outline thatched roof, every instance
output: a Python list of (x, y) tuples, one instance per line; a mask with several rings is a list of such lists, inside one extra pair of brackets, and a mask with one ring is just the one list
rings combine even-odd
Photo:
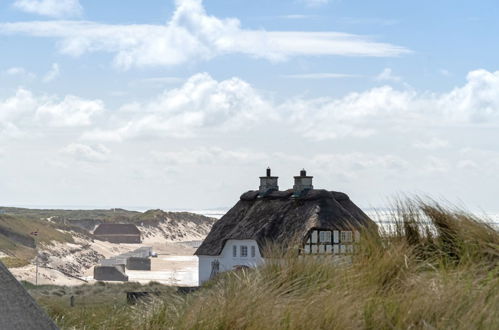
[(138, 228), (133, 224), (121, 224), (107, 223), (103, 223), (98, 226), (95, 230), (93, 234), (96, 235), (140, 235), (140, 232)]
[(1, 261), (0, 264), (0, 329), (7, 329), (11, 330), (38, 329), (42, 330), (49, 329), (58, 329), (50, 318), (37, 304), (34, 300), (19, 282), (15, 278)]
[(293, 190), (273, 191), (261, 197), (258, 191), (250, 191), (243, 194), (239, 202), (214, 224), (211, 231), (195, 254), (214, 256), (220, 255), (226, 241), (230, 239), (251, 239), (256, 240), (262, 252), (266, 243), (270, 242), (286, 246), (292, 243), (297, 237), (304, 238), (309, 231), (314, 228), (336, 230), (343, 230), (375, 225), (373, 221), (343, 193), (324, 190), (308, 190), (298, 197), (293, 197)]

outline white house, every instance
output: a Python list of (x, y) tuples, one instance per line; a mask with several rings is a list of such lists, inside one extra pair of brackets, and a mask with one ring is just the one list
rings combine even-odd
[(339, 255), (353, 253), (354, 243), (359, 240), (359, 228), (367, 226), (376, 226), (372, 220), (343, 193), (313, 188), (311, 176), (307, 176), (305, 170), (301, 171), (299, 176), (294, 177), (295, 183), (292, 190), (278, 191), (278, 177), (271, 176), (271, 172), (268, 168), (265, 176), (261, 177), (259, 190), (246, 192), (240, 197), (240, 201), (217, 222), (196, 252), (199, 259), (199, 283), (201, 284), (220, 272), (241, 268), (258, 266), (265, 261), (265, 246), (270, 243), (286, 247), (297, 247), (302, 254)]

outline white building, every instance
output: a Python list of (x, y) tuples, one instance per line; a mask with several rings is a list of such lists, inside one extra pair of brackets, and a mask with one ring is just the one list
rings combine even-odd
[(199, 259), (199, 283), (201, 284), (221, 272), (247, 267), (254, 267), (263, 263), (265, 259), (266, 244), (272, 243), (288, 248), (297, 247), (301, 254), (339, 255), (352, 253), (355, 241), (359, 240), (359, 227), (375, 226), (374, 222), (343, 193), (313, 188), (311, 176), (307, 176), (305, 170), (301, 171), (299, 176), (294, 176), (295, 182), (293, 189), (278, 191), (278, 177), (271, 176), (271, 172), (268, 168), (266, 176), (260, 177), (260, 190), (244, 192), (237, 204), (215, 223), (209, 234), (195, 253)]

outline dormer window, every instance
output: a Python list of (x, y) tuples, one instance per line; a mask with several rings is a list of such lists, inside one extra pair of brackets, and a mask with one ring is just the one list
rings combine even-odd
[(247, 257), (248, 255), (248, 247), (243, 245), (244, 246), (240, 246), (240, 256), (243, 257)]
[(233, 256), (234, 258), (237, 257), (237, 246), (234, 245), (232, 251), (233, 249), (232, 253), (233, 251)]

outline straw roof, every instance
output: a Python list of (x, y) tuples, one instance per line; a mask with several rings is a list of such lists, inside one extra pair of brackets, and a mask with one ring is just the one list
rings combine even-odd
[(267, 242), (275, 243), (285, 247), (294, 243), (297, 237), (303, 239), (311, 229), (347, 230), (375, 225), (373, 221), (343, 193), (324, 190), (306, 190), (299, 197), (293, 196), (293, 190), (285, 191), (272, 191), (262, 196), (256, 191), (249, 191), (243, 194), (237, 204), (232, 209), (213, 225), (212, 229), (195, 254), (200, 255), (216, 256), (220, 254), (227, 240), (232, 239), (240, 240), (247, 239), (256, 240), (262, 253)]
[(33, 329), (45, 330), (52, 329), (58, 329), (50, 318), (37, 304), (34, 300), (19, 282), (15, 278), (1, 261), (0, 263), (0, 329), (18, 330)]

